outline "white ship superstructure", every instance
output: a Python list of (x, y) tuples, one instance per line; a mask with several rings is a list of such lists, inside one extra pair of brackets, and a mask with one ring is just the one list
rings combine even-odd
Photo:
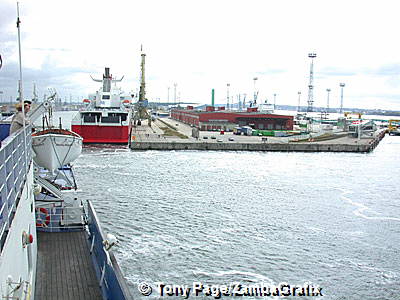
[(105, 72), (102, 79), (96, 79), (92, 78), (94, 81), (102, 83), (102, 87), (94, 94), (89, 95), (89, 99), (82, 100), (87, 106), (77, 114), (73, 119), (71, 129), (78, 134), (83, 137), (83, 143), (122, 144), (127, 144), (129, 139), (132, 96), (125, 95), (117, 85), (117, 83), (122, 81), (123, 77), (120, 79), (113, 78), (110, 72), (109, 68), (105, 68)]

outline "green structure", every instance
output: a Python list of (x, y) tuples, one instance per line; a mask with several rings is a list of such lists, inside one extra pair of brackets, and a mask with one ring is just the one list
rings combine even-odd
[(212, 101), (211, 105), (214, 107), (215, 92), (214, 88), (213, 90), (212, 88)]

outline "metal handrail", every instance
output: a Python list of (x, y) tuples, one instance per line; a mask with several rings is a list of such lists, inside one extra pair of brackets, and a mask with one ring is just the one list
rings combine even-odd
[(88, 228), (90, 235), (89, 242), (91, 245), (91, 254), (95, 263), (95, 267), (103, 294), (106, 299), (121, 300), (133, 300), (132, 296), (114, 255), (112, 250), (106, 250), (103, 243), (106, 239), (103, 233), (95, 211), (90, 201), (88, 201)]
[(23, 129), (19, 130), (2, 141), (0, 151), (0, 240), (2, 244), (13, 219), (13, 212), (16, 208), (19, 202), (19, 198), (21, 194), (32, 159), (31, 142), (32, 142), (31, 135), (32, 127), (29, 125)]
[[(36, 206), (36, 226), (40, 231), (53, 232), (67, 231), (80, 230), (85, 230), (87, 223), (87, 216), (83, 207), (67, 207), (62, 205), (52, 207)], [(75, 218), (78, 217), (79, 221), (76, 222), (70, 221)], [(69, 213), (66, 211), (70, 211)]]
[(311, 138), (316, 138), (326, 133), (324, 132), (319, 132), (315, 133), (311, 133), (299, 135), (296, 135), (288, 137), (288, 142), (295, 141), (305, 140)]

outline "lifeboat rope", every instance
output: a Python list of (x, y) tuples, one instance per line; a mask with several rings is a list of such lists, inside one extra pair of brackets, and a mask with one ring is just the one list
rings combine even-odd
[[(51, 142), (54, 152), (56, 155), (58, 161), (62, 168), (63, 165), (64, 167), (64, 162), (70, 151), (71, 150), (75, 140), (70, 144), (68, 150), (66, 154), (63, 162), (62, 163), (56, 151), (55, 146), (55, 142), (52, 138), (51, 141)], [(76, 190), (76, 187), (75, 178), (73, 177), (74, 182), (74, 186)], [(58, 173), (57, 175), (53, 181), (53, 184), (56, 179), (57, 179)], [(63, 169), (62, 172), (66, 175)], [(68, 177), (66, 176), (65, 177), (68, 181)], [(73, 173), (72, 174), (74, 177)]]

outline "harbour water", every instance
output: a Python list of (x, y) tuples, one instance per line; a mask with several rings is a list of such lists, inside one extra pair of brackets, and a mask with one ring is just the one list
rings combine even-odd
[[(386, 136), (371, 154), (345, 153), (317, 153), (178, 151), (156, 151), (134, 152), (122, 147), (85, 147), (82, 155), (75, 163), (77, 181), (81, 188), (81, 198), (93, 201), (105, 230), (118, 236), (121, 244), (114, 250), (136, 299), (159, 298), (156, 282), (192, 286), (193, 282), (208, 284), (277, 284), (284, 282), (293, 285), (308, 283), (322, 288), (323, 299), (398, 299), (400, 292), (399, 282), (400, 278), (400, 187), (399, 183), (400, 163), (398, 156), (400, 145), (400, 137)], [(136, 285), (145, 281), (153, 287), (153, 293), (149, 296), (140, 295)], [(212, 296), (195, 297), (191, 295), (192, 299), (210, 299)], [(298, 297), (302, 299), (314, 299), (322, 297)]]

